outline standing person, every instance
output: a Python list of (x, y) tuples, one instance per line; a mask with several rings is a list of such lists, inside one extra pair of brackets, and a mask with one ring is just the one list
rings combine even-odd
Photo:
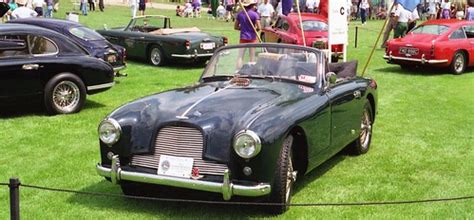
[(53, 16), (54, 1), (52, 0), (45, 0), (46, 4), (46, 8), (45, 17), (48, 18), (52, 18)]
[(26, 0), (17, 0), (16, 2), (18, 6), (14, 11), (12, 11), (11, 16), (13, 19), (28, 18), (35, 17), (39, 14), (33, 10), (27, 7), (26, 6)]
[(9, 20), (11, 19), (11, 14), (17, 7), (18, 9), (18, 6), (16, 2), (16, 0), (10, 0), (8, 4), (10, 9), (9, 10), (6, 15), (6, 19)]
[(436, 19), (436, 17), (438, 13), (438, 6), (437, 8), (439, 1), (437, 0), (427, 0), (428, 2), (428, 12), (429, 16), (428, 19), (431, 20)]
[(367, 14), (370, 7), (370, 5), (368, 1), (369, 0), (361, 0), (360, 5), (360, 10), (362, 25), (365, 25), (366, 24)]
[(83, 15), (86, 16), (87, 16), (88, 12), (87, 11), (87, 2), (86, 0), (82, 0), (80, 1), (81, 5), (81, 10)]
[(138, 4), (138, 0), (129, 0), (129, 4), (131, 9), (131, 13), (132, 19), (134, 16), (135, 18), (137, 14)]
[(145, 15), (146, 5), (146, 0), (139, 0), (138, 6), (138, 10), (139, 10), (141, 16), (144, 16)]
[(410, 15), (409, 21), (408, 24), (407, 32), (411, 31), (416, 25), (417, 20), (421, 19), (420, 18), (419, 13), (418, 15), (418, 10), (416, 7)]
[(43, 5), (45, 4), (44, 0), (33, 0), (32, 4), (35, 12), (37, 13), (37, 17), (42, 17), (43, 15)]
[(96, 0), (88, 0), (89, 7), (89, 11), (95, 11), (95, 2), (94, 1)]
[(466, 20), (473, 21), (474, 19), (474, 6), (471, 4), (469, 4), (466, 10), (466, 17), (465, 15)]
[[(245, 9), (237, 14), (236, 19), (234, 25), (234, 29), (240, 31), (240, 44), (249, 43), (257, 43), (257, 32), (261, 30), (260, 25), (260, 18), (257, 12), (254, 10), (256, 2), (252, 0), (243, 0), (241, 3)], [(246, 50), (240, 50), (239, 57), (237, 63), (237, 67), (242, 67), (242, 61), (245, 51)], [(250, 56), (249, 57), (250, 61), (254, 62), (254, 50), (250, 49), (249, 52)]]
[(234, 6), (234, 0), (224, 0), (225, 4), (226, 13), (225, 18), (226, 22), (227, 22), (232, 18), (233, 20), (232, 14)]
[(451, 15), (450, 17), (451, 7), (451, 2), (450, 4), (449, 0), (444, 0), (444, 2), (442, 2), (441, 7), (442, 12), (441, 17), (443, 19), (450, 19)]
[(105, 7), (104, 6), (104, 0), (99, 0), (99, 3), (98, 3), (100, 11), (103, 12)]
[(465, 16), (465, 6), (464, 4), (460, 2), (456, 2), (455, 4), (455, 8), (456, 12), (455, 15), (456, 19), (461, 20), (463, 20)]
[(405, 9), (404, 8), (402, 5), (398, 4), (397, 5), (397, 9), (395, 12), (394, 17), (395, 15), (396, 26), (394, 32), (394, 38), (398, 38), (403, 37), (405, 36), (408, 28), (408, 24), (411, 14), (412, 13)]
[(389, 12), (389, 18), (388, 23), (384, 31), (384, 35), (382, 43), (381, 48), (385, 48), (387, 47), (386, 43), (388, 40), (389, 36), (391, 32), (391, 31), (395, 29), (397, 23), (395, 19), (395, 13), (397, 5), (395, 5), (392, 10), (392, 11)]
[(305, 6), (306, 10), (304, 11), (311, 13), (315, 13), (315, 8), (316, 0), (306, 0), (306, 8)]
[(261, 28), (263, 28), (267, 27), (271, 25), (271, 20), (275, 13), (275, 11), (273, 7), (269, 2), (269, 0), (264, 0), (264, 2), (259, 5), (257, 12), (259, 13), (261, 20), (260, 19)]
[(193, 8), (194, 17), (200, 17), (200, 16), (201, 0), (192, 0), (192, 4)]

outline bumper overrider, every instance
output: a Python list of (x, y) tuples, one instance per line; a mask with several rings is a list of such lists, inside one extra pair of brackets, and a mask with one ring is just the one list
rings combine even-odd
[(393, 56), (390, 51), (390, 54), (388, 55), (384, 55), (383, 58), (385, 59), (390, 63), (394, 61), (404, 61), (415, 62), (423, 64), (440, 64), (447, 63), (448, 61), (447, 59), (439, 60), (434, 59), (430, 60), (426, 59), (424, 53), (421, 58), (422, 59), (417, 58), (413, 58), (397, 56)]
[(117, 184), (122, 180), (144, 183), (163, 185), (209, 192), (220, 193), (222, 194), (224, 200), (230, 200), (233, 195), (251, 197), (257, 197), (267, 195), (271, 192), (271, 185), (266, 183), (261, 183), (254, 185), (243, 185), (233, 184), (230, 179), (230, 171), (225, 169), (223, 181), (222, 183), (175, 177), (127, 171), (121, 169), (118, 155), (114, 155), (112, 158), (112, 164), (110, 169), (99, 164), (95, 167), (99, 175), (110, 178), (113, 183)]

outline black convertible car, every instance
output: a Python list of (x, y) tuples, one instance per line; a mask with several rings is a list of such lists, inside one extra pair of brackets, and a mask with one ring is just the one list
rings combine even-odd
[(114, 72), (112, 66), (102, 60), (89, 56), (87, 52), (63, 35), (47, 29), (23, 24), (0, 24), (0, 106), (15, 106), (20, 103), (31, 102), (36, 98), (44, 103), (46, 111), (51, 114), (57, 114), (74, 113), (80, 111), (85, 101), (86, 95), (100, 92), (108, 89), (114, 85)]
[(136, 187), (136, 183), (183, 188), (222, 194), (224, 200), (228, 200), (235, 196), (252, 197), (281, 205), (266, 207), (272, 212), (281, 213), (287, 210), (292, 192), (292, 187), (298, 176), (303, 176), (347, 146), (356, 154), (365, 154), (369, 149), (377, 105), (377, 84), (373, 79), (356, 77), (356, 63), (327, 64), (323, 53), (317, 49), (293, 45), (277, 44), (243, 44), (221, 48), (217, 51), (206, 67), (198, 84), (153, 95), (129, 103), (115, 110), (102, 121), (99, 126), (101, 161), (97, 166), (98, 173), (121, 186), (124, 193), (133, 195), (144, 193), (143, 187)]
[(126, 65), (126, 49), (118, 45), (114, 45), (109, 42), (99, 34), (93, 30), (86, 27), (79, 23), (71, 21), (56, 19), (40, 18), (27, 18), (25, 19), (16, 19), (8, 21), (8, 23), (28, 24), (45, 28), (61, 33), (88, 51), (90, 55), (98, 58), (110, 63), (116, 72), (125, 69)]

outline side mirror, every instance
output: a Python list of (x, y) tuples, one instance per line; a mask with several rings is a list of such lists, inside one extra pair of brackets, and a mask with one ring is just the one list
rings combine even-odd
[(327, 73), (326, 74), (326, 81), (330, 83), (328, 84), (335, 84), (337, 80), (337, 75), (333, 72), (329, 72)]

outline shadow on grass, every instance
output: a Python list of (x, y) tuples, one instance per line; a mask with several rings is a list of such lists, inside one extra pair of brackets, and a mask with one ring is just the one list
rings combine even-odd
[[(11, 119), (20, 117), (31, 116), (48, 116), (41, 102), (36, 100), (29, 103), (25, 102), (7, 106), (0, 108), (0, 118), (5, 119)], [(84, 106), (82, 110), (87, 109), (93, 109), (105, 107), (105, 105), (86, 99)]]
[[(124, 211), (136, 213), (141, 213), (159, 218), (173, 219), (176, 218), (192, 219), (199, 218), (219, 218), (231, 216), (238, 219), (270, 217), (273, 216), (264, 212), (263, 207), (257, 206), (232, 205), (210, 204), (204, 204), (184, 202), (155, 201), (116, 197), (96, 196), (73, 194), (67, 201), (75, 205), (80, 205), (94, 209), (104, 209), (108, 211)], [(222, 195), (218, 194), (213, 194), (188, 190), (178, 189), (170, 187), (155, 187), (152, 192), (147, 186), (144, 186), (148, 193), (154, 197), (161, 198), (195, 200), (218, 201), (222, 201)], [(114, 194), (122, 194), (120, 187), (105, 180), (79, 190), (86, 192), (110, 192)], [(238, 197), (235, 201), (243, 202)]]
[(343, 161), (347, 157), (349, 156), (346, 149), (344, 149), (338, 153), (334, 156), (317, 167), (304, 176), (300, 177), (299, 181), (297, 181), (294, 187), (293, 195), (297, 194), (298, 192), (317, 179), (318, 179), (334, 167), (339, 163)]
[[(398, 65), (391, 65), (386, 67), (375, 69), (377, 71), (394, 73), (402, 75), (407, 75), (428, 76), (435, 76), (448, 75), (452, 75), (454, 74), (450, 73), (448, 68), (438, 68), (426, 66), (420, 66), (407, 68), (403, 69)], [(473, 72), (474, 68), (467, 68), (463, 74), (469, 74)]]

